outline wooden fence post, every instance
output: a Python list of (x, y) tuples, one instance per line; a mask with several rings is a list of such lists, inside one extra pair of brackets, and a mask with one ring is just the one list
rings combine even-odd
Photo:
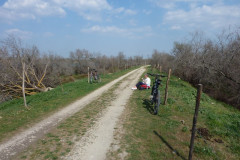
[(89, 82), (89, 77), (90, 79), (89, 74), (89, 66), (88, 69), (88, 84)]
[(61, 78), (60, 77), (60, 73), (58, 73), (58, 76), (61, 87), (62, 93), (64, 91)]
[(168, 86), (171, 73), (171, 69), (169, 69), (168, 76), (166, 84), (165, 93), (164, 101), (164, 105), (166, 105), (168, 96)]
[(160, 74), (162, 71), (162, 67), (161, 65), (159, 71), (160, 69)]
[(22, 90), (24, 102), (24, 106), (27, 107), (26, 99), (25, 92), (25, 62), (23, 62), (23, 70), (22, 77), (23, 75), (22, 82)]
[(200, 100), (202, 91), (202, 84), (198, 84), (198, 88), (197, 93), (196, 102), (195, 111), (193, 119), (192, 131), (190, 145), (189, 155), (188, 160), (192, 160), (192, 156), (194, 145), (194, 141), (196, 129), (196, 125), (197, 121), (199, 108), (200, 104)]

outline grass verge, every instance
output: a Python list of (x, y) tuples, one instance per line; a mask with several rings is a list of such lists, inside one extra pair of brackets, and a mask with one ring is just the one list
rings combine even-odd
[(88, 94), (96, 89), (125, 74), (136, 68), (132, 68), (127, 70), (121, 71), (111, 74), (101, 75), (102, 81), (103, 82), (99, 83), (88, 84), (86, 78), (73, 82), (65, 84), (61, 87), (61, 86), (56, 87), (55, 89), (48, 92), (42, 93), (27, 97), (27, 102), (30, 109), (26, 109), (23, 104), (23, 98), (13, 100), (0, 104), (0, 142), (4, 140), (5, 138), (17, 133), (19, 130), (24, 129), (37, 122), (45, 117), (50, 115), (54, 112), (69, 104), (75, 100), (84, 96)]
[[(181, 80), (176, 77), (171, 76), (169, 91), (168, 105), (160, 105), (160, 112), (157, 116), (152, 114), (153, 107), (149, 102), (149, 97), (151, 90), (135, 91), (130, 100), (126, 108), (123, 125), (124, 132), (120, 136), (120, 148), (109, 155), (116, 156), (111, 159), (120, 159), (122, 158), (117, 156), (122, 152), (126, 152), (129, 154), (125, 159), (137, 160), (142, 159), (154, 160), (165, 159), (188, 159), (189, 146), (190, 142), (192, 123), (195, 106), (196, 89), (188, 83)], [(193, 155), (193, 159), (239, 159), (240, 155), (240, 112), (232, 107), (221, 102), (215, 100), (203, 93), (202, 95), (197, 127), (198, 129), (195, 140), (195, 146)], [(163, 85), (160, 89), (162, 102), (163, 102), (164, 90), (165, 86)], [(165, 84), (167, 78), (163, 78), (163, 84)], [(157, 72), (156, 70), (152, 71), (147, 72)]]

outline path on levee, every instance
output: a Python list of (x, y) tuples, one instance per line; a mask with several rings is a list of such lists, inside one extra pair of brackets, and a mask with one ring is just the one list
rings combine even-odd
[(72, 150), (64, 159), (81, 159), (85, 160), (92, 159), (99, 159), (97, 160), (105, 159), (108, 151), (113, 140), (114, 129), (117, 124), (118, 120), (124, 109), (127, 102), (133, 91), (131, 87), (135, 85), (140, 77), (144, 72), (146, 68), (142, 67), (126, 74), (107, 84), (84, 97), (76, 101), (42, 121), (36, 124), (32, 127), (12, 137), (0, 145), (0, 160), (10, 159), (28, 147), (59, 124), (61, 122), (67, 118), (78, 112), (88, 104), (98, 98), (105, 92), (118, 82), (121, 82), (119, 86), (115, 88), (116, 99), (109, 104), (111, 104), (97, 121), (93, 127), (89, 128), (86, 134), (76, 143)]

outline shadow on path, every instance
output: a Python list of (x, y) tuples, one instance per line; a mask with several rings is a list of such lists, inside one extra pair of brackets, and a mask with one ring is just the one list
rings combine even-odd
[(159, 137), (162, 141), (171, 151), (177, 153), (175, 154), (184, 160), (188, 160), (186, 158), (182, 156), (179, 152), (172, 147), (162, 136), (158, 134), (158, 132), (154, 130), (155, 131), (153, 131), (155, 135)]

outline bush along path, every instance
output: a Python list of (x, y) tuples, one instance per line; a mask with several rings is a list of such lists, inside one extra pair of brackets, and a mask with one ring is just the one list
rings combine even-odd
[[(103, 136), (108, 133), (111, 137), (111, 130), (113, 130), (119, 113), (119, 107), (123, 106), (126, 102), (122, 99), (128, 98), (130, 93), (133, 92), (129, 88), (136, 83), (136, 82), (145, 69), (144, 68), (140, 68), (129, 73), (109, 83), (103, 87), (84, 97), (70, 105), (64, 108), (59, 112), (57, 112), (52, 116), (37, 124), (32, 128), (31, 128), (17, 136), (12, 138), (11, 140), (4, 144), (0, 146), (1, 152), (1, 159), (6, 159), (10, 157), (15, 157), (15, 159), (19, 159), (19, 155), (9, 155), (15, 151), (20, 151), (24, 149), (28, 146), (31, 148), (37, 148), (38, 145), (44, 145), (45, 150), (40, 152), (38, 148), (36, 151), (27, 151), (21, 154), (20, 158), (33, 159), (54, 159), (65, 154), (70, 151), (69, 146), (73, 145), (73, 144), (79, 135), (85, 135), (84, 133), (89, 129), (87, 128), (95, 123), (92, 119), (97, 118), (92, 115), (102, 115), (98, 113), (104, 108), (105, 104), (111, 102), (113, 105), (113, 107), (106, 107), (111, 108), (110, 113), (106, 110), (107, 116), (109, 123), (105, 124), (106, 129), (104, 128), (105, 133), (102, 133), (102, 137)], [(123, 88), (128, 91), (123, 94), (125, 98), (120, 99), (119, 103), (114, 104), (114, 103), (110, 101), (114, 98), (114, 93), (118, 98), (120, 93), (115, 92), (112, 94), (107, 92), (111, 92), (111, 86), (119, 82), (123, 82), (119, 89), (119, 87), (114, 87), (114, 89), (118, 88), (119, 91), (123, 92)], [(76, 155), (80, 154), (77, 149), (75, 153), (74, 151), (65, 159), (70, 159)], [(44, 139), (40, 140), (37, 144), (34, 141), (40, 137), (41, 137), (46, 134), (45, 138), (49, 138), (49, 141)], [(103, 98), (105, 97), (98, 98), (105, 92), (109, 93), (111, 98)], [(89, 107), (83, 107), (92, 102), (94, 103), (94, 100), (97, 100), (94, 105), (90, 104), (93, 108)], [(67, 147), (64, 151), (58, 152), (60, 146), (66, 147), (67, 143)], [(71, 117), (61, 124), (59, 123), (63, 120), (67, 118), (67, 117)], [(110, 144), (105, 144), (105, 150), (107, 150)], [(57, 134), (53, 131), (58, 129), (64, 132), (56, 132)], [(63, 135), (60, 136), (61, 133), (67, 133), (65, 136)], [(57, 146), (52, 146), (52, 144), (55, 142)], [(78, 118), (77, 114), (83, 115)], [(106, 155), (102, 151), (102, 156)], [(72, 120), (70, 119), (81, 119), (79, 120)], [(53, 128), (58, 125), (57, 129)], [(73, 139), (68, 137), (74, 136)], [(82, 127), (74, 127), (80, 125)], [(57, 151), (58, 155), (54, 155)], [(39, 154), (44, 156), (42, 158)], [(85, 156), (89, 157), (87, 153)], [(100, 148), (104, 148), (104, 147), (100, 146)], [(38, 156), (33, 156), (36, 154)], [(110, 141), (107, 143), (111, 143)], [(34, 144), (31, 146), (29, 145)]]
[[(153, 115), (153, 106), (150, 104), (149, 97), (151, 90), (135, 91), (129, 101), (124, 112), (121, 117), (121, 122), (115, 131), (115, 141), (112, 145), (112, 149), (108, 154), (108, 159), (122, 159), (120, 155), (127, 155), (125, 159), (140, 160), (179, 159), (188, 159), (189, 148), (191, 135), (191, 131), (197, 90), (188, 83), (183, 81), (176, 77), (171, 76), (168, 93), (169, 93), (167, 105), (160, 105), (159, 113), (157, 116)], [(232, 160), (239, 159), (240, 155), (240, 111), (230, 106), (215, 100), (203, 93), (198, 116), (197, 131), (194, 146), (193, 159), (228, 159)], [(160, 89), (162, 95), (161, 100), (163, 103), (164, 93), (164, 85)], [(151, 71), (149, 68), (148, 72), (157, 72), (157, 70)], [(162, 78), (165, 85), (166, 78)], [(113, 148), (117, 144), (117, 149)]]
[(34, 142), (40, 137), (47, 133), (65, 119), (71, 116), (86, 106), (86, 105), (95, 100), (104, 92), (105, 92), (112, 86), (118, 82), (121, 81), (130, 75), (138, 71), (139, 69), (133, 71), (128, 73), (121, 77), (111, 82), (88, 95), (78, 100), (66, 107), (50, 116), (42, 121), (38, 123), (26, 130), (6, 141), (0, 145), (0, 159), (8, 159), (11, 157), (15, 156), (16, 154), (24, 149)]

